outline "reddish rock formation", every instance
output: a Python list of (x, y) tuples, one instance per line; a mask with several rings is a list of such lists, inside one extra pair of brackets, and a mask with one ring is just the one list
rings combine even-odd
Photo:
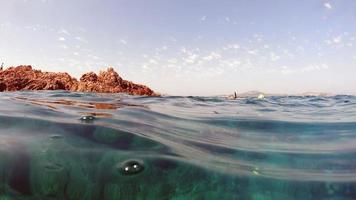
[(102, 92), (105, 93), (126, 93), (136, 95), (154, 95), (154, 92), (149, 88), (143, 85), (135, 84), (129, 81), (123, 80), (113, 68), (108, 68), (107, 71), (101, 71), (98, 76), (92, 72), (87, 73), (81, 76), (78, 86), (77, 91)]
[(85, 92), (110, 93), (125, 93), (135, 95), (147, 95), (152, 96), (156, 95), (151, 89), (143, 85), (136, 84), (129, 81), (124, 80), (115, 72), (113, 68), (110, 68), (106, 71), (101, 71), (98, 75), (92, 72), (87, 73), (81, 76), (80, 81), (78, 81), (67, 73), (42, 72), (39, 70), (35, 70), (30, 66), (19, 66), (17, 67), (11, 67), (5, 70), (0, 70), (0, 91), (34, 90), (65, 90)]
[(67, 73), (60, 73), (42, 72), (39, 70), (33, 70), (31, 66), (20, 66), (16, 67), (11, 67), (7, 69), (0, 72), (0, 84), (3, 86), (1, 91), (6, 91), (29, 90), (70, 90), (76, 87), (77, 83), (77, 80), (73, 78)]

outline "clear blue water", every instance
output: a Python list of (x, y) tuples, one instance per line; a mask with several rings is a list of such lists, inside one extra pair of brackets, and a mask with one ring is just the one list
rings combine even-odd
[(230, 100), (223, 97), (183, 97), (175, 96), (153, 97), (138, 97), (116, 94), (92, 94), (53, 91), (49, 92), (28, 92), (0, 93), (0, 199), (153, 199), (161, 200), (206, 199), (236, 199), (269, 200), (310, 199), (347, 200), (356, 199), (356, 96), (309, 97), (288, 96), (276, 97), (268, 97), (262, 100), (253, 97)]

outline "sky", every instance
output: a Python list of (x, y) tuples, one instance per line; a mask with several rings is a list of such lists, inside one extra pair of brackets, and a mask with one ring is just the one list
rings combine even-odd
[(336, 94), (356, 94), (356, 1), (352, 0), (0, 0), (0, 62), (4, 62), (6, 66), (15, 66), (23, 64), (29, 64), (44, 71), (67, 72), (77, 78), (82, 74), (89, 71), (98, 72), (112, 66), (125, 79), (147, 85), (157, 92), (173, 95), (218, 95), (255, 90), (270, 93), (284, 93), (293, 94), (305, 92), (324, 92)]

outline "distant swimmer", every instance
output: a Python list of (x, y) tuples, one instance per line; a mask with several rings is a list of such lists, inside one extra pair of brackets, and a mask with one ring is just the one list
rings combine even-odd
[(234, 95), (231, 95), (226, 98), (233, 100), (231, 99), (237, 99), (237, 94), (235, 90)]

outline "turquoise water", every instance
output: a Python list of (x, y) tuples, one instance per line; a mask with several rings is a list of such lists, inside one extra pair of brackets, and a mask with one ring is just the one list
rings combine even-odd
[(137, 199), (174, 200), (192, 199), (203, 200), (207, 199), (228, 200), (234, 199), (253, 200), (325, 199), (329, 200), (356, 199), (356, 96), (310, 97), (287, 96), (281, 97), (268, 97), (262, 100), (254, 98), (243, 98), (235, 100), (228, 100), (222, 97), (136, 97), (114, 94), (91, 94), (56, 91), (54, 92), (28, 92), (0, 93), (0, 200), (17, 199), (116, 199), (133, 200)]

